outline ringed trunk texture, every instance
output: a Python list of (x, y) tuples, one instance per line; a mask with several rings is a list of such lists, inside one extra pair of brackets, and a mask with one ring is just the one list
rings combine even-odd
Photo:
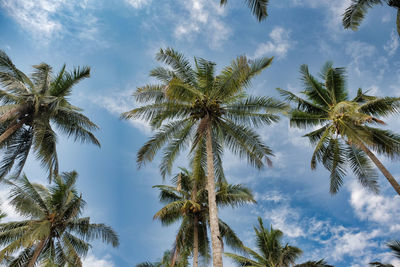
[(362, 143), (360, 143), (359, 146), (369, 157), (374, 163), (381, 172), (386, 178), (392, 186), (396, 192), (400, 195), (400, 186), (396, 180), (386, 168), (372, 152)]
[(212, 136), (211, 126), (208, 121), (207, 130), (207, 140), (206, 144), (207, 154), (207, 185), (209, 208), (210, 225), (211, 233), (212, 248), (213, 264), (214, 267), (223, 267), (222, 254), (221, 238), (220, 236), (218, 215), (218, 211), (216, 203), (216, 197), (214, 169), (213, 155), (212, 140)]
[(38, 246), (35, 251), (32, 258), (29, 262), (28, 266), (26, 267), (34, 267), (35, 264), (40, 254), (41, 253), (46, 242), (46, 239), (44, 239), (39, 242)]
[(198, 258), (199, 248), (198, 227), (198, 220), (197, 216), (195, 216), (194, 221), (194, 235), (193, 240), (194, 244), (193, 249), (193, 267), (198, 267)]
[(0, 137), (0, 144), (4, 142), (5, 140), (22, 126), (24, 122), (23, 120), (20, 121), (10, 126)]

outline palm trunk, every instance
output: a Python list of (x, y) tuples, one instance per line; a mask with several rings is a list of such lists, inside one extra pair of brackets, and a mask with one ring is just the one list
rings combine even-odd
[(194, 232), (193, 243), (194, 241), (193, 250), (193, 267), (198, 267), (198, 261), (199, 245), (198, 228), (198, 219), (197, 214), (194, 219)]
[(179, 253), (178, 247), (176, 247), (172, 258), (170, 267), (174, 267), (178, 256), (178, 251)]
[(13, 124), (9, 127), (8, 128), (0, 137), (0, 144), (4, 142), (5, 140), (22, 126), (24, 122), (24, 120), (22, 120), (17, 123)]
[(33, 256), (29, 262), (28, 266), (26, 267), (33, 267), (35, 264), (39, 256), (43, 249), (46, 242), (46, 239), (44, 239), (40, 241), (37, 248), (36, 248), (34, 253)]
[(19, 106), (18, 106), (14, 108), (5, 113), (0, 116), (0, 123), (3, 123), (8, 120), (14, 117), (17, 117), (15, 116), (19, 114), (18, 113), (23, 109)]
[(223, 267), (222, 256), (222, 250), (218, 218), (218, 211), (216, 203), (215, 181), (214, 170), (213, 154), (212, 141), (212, 135), (210, 122), (207, 122), (207, 140), (206, 144), (207, 156), (207, 185), (208, 195), (209, 209), (210, 225), (212, 246), (213, 264), (214, 267)]
[(397, 193), (400, 195), (400, 186), (396, 180), (391, 174), (379, 160), (363, 143), (360, 143), (359, 146), (369, 157), (374, 163), (381, 172), (387, 179)]

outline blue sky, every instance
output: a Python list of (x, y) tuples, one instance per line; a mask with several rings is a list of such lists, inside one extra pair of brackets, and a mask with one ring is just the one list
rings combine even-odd
[[(302, 89), (298, 71), (301, 64), (307, 64), (315, 75), (327, 60), (332, 60), (336, 66), (347, 67), (349, 93), (353, 96), (359, 87), (379, 96), (400, 96), (400, 64), (399, 39), (395, 31), (395, 10), (385, 6), (372, 8), (358, 32), (344, 31), (341, 25), (341, 15), (350, 0), (271, 0), (268, 20), (258, 24), (242, 1), (230, 1), (226, 8), (220, 8), (217, 0), (34, 0), (0, 0), (0, 46), (25, 73), (30, 73), (32, 65), (45, 62), (53, 66), (56, 72), (65, 62), (70, 70), (73, 66), (88, 65), (92, 70), (92, 76), (75, 87), (71, 102), (83, 108), (88, 116), (102, 128), (96, 133), (102, 144), (101, 149), (88, 145), (77, 144), (60, 135), (58, 148), (62, 171), (77, 170), (80, 176), (78, 186), (87, 202), (86, 213), (95, 221), (109, 224), (120, 234), (121, 246), (116, 250), (97, 242), (85, 262), (85, 266), (133, 266), (139, 262), (159, 259), (164, 251), (172, 246), (176, 229), (163, 227), (151, 218), (160, 207), (153, 185), (163, 183), (158, 171), (158, 159), (138, 171), (135, 161), (136, 152), (152, 133), (144, 122), (119, 121), (119, 114), (137, 106), (130, 95), (137, 87), (154, 81), (148, 75), (150, 70), (158, 64), (153, 57), (159, 48), (169, 46), (181, 51), (189, 58), (196, 56), (215, 61), (220, 69), (237, 56), (245, 54), (249, 57), (275, 56), (272, 66), (254, 80), (250, 93), (278, 97), (275, 88), (279, 87), (297, 92)], [(328, 172), (322, 168), (310, 171), (311, 148), (302, 136), (304, 131), (289, 128), (287, 119), (283, 117), (280, 123), (258, 130), (263, 139), (275, 152), (274, 167), (258, 171), (247, 166), (246, 162), (228, 153), (224, 155), (227, 177), (231, 183), (243, 183), (250, 187), (256, 195), (258, 203), (233, 210), (227, 209), (221, 211), (221, 217), (232, 226), (246, 244), (253, 248), (253, 229), (257, 216), (261, 216), (267, 225), (271, 224), (285, 232), (285, 241), (302, 248), (304, 252), (301, 261), (324, 258), (336, 266), (366, 266), (369, 261), (380, 260), (400, 266), (386, 249), (385, 242), (400, 237), (400, 199), (382, 176), (380, 177), (381, 195), (375, 195), (362, 189), (350, 174), (340, 192), (334, 196), (329, 195)], [(35, 160), (30, 159), (25, 169), (26, 174), (34, 180), (45, 184), (47, 178)], [(399, 163), (381, 158), (396, 178), (400, 176)], [(387, 120), (389, 129), (400, 132), (400, 122), (395, 116)], [(14, 220), (19, 217), (4, 202), (3, 206)], [(184, 152), (174, 166), (186, 166)], [(2, 200), (6, 201), (7, 189), (2, 187), (0, 194)], [(225, 259), (225, 266), (235, 266), (229, 260)]]

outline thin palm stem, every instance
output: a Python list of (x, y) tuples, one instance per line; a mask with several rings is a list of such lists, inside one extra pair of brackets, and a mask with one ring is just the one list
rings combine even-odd
[(207, 121), (207, 140), (206, 144), (207, 154), (207, 184), (208, 196), (209, 208), (210, 222), (211, 238), (213, 250), (212, 252), (213, 256), (213, 267), (221, 267), (223, 263), (222, 260), (222, 250), (220, 233), (219, 229), (218, 210), (216, 203), (215, 183), (214, 170), (214, 166), (213, 157), (214, 159), (212, 144), (212, 138), (211, 121)]
[(40, 241), (37, 248), (36, 248), (34, 253), (27, 267), (34, 267), (35, 264), (46, 243), (46, 239), (44, 239)]
[(392, 175), (380, 161), (375, 155), (375, 154), (371, 151), (361, 142), (357, 145), (359, 146), (361, 150), (363, 150), (374, 163), (381, 172), (386, 178), (392, 186), (395, 191), (400, 195), (400, 186), (396, 180)]

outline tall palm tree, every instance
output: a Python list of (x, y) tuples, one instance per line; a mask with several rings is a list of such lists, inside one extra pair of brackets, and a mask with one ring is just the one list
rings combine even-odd
[[(396, 241), (392, 241), (388, 243), (387, 242), (387, 246), (391, 249), (393, 254), (394, 254), (396, 258), (400, 259), (400, 241), (398, 241), (394, 240)], [(370, 264), (371, 266), (382, 267), (394, 267), (393, 265), (389, 264), (385, 264), (378, 262), (371, 262)]]
[(319, 161), (331, 172), (330, 179), (330, 192), (333, 194), (337, 192), (342, 184), (347, 168), (351, 169), (362, 185), (378, 193), (377, 174), (372, 163), (373, 162), (387, 179), (400, 196), (400, 187), (397, 181), (379, 160), (371, 150), (375, 151), (379, 154), (393, 158), (400, 155), (400, 136), (388, 130), (380, 129), (372, 126), (386, 124), (379, 118), (399, 113), (400, 97), (378, 97), (365, 95), (360, 88), (355, 98), (350, 99), (346, 88), (345, 75), (345, 68), (332, 68), (332, 63), (328, 62), (324, 66), (320, 75), (324, 81), (320, 82), (310, 74), (307, 65), (302, 65), (300, 70), (304, 84), (304, 89), (302, 93), (306, 98), (302, 98), (289, 91), (278, 89), (287, 100), (297, 104), (297, 108), (293, 109), (290, 114), (290, 125), (301, 128), (313, 128), (313, 131), (305, 135), (315, 147), (311, 162), (311, 168), (315, 169)]
[[(199, 253), (207, 261), (209, 258), (209, 240), (207, 232), (207, 225), (209, 225), (208, 198), (206, 190), (206, 181), (204, 176), (202, 179), (196, 179), (192, 173), (185, 169), (180, 169), (183, 171), (173, 178), (174, 186), (158, 185), (153, 187), (160, 189), (160, 202), (167, 204), (155, 214), (154, 218), (159, 219), (165, 225), (169, 225), (177, 221), (181, 221), (176, 240), (175, 251), (178, 255), (179, 251), (191, 252), (193, 259), (193, 267), (198, 267)], [(217, 183), (216, 201), (218, 206), (230, 206), (234, 207), (246, 203), (256, 203), (250, 190), (241, 185), (232, 185), (224, 183)], [(242, 249), (243, 245), (232, 229), (223, 221), (219, 219), (219, 227), (222, 237), (226, 244), (235, 249)]]
[(259, 224), (259, 228), (253, 227), (256, 235), (256, 241), (258, 252), (246, 247), (245, 250), (253, 259), (239, 255), (230, 253), (225, 253), (225, 255), (231, 258), (240, 266), (265, 267), (286, 267), (291, 266), (302, 253), (302, 249), (292, 246), (287, 245), (289, 244), (282, 245), (281, 241), (283, 234), (280, 230), (271, 228), (269, 230), (264, 228), (262, 219), (259, 216), (258, 220)]
[(397, 26), (397, 31), (400, 37), (400, 0), (352, 0), (352, 4), (348, 7), (343, 15), (343, 26), (347, 29), (349, 28), (353, 30), (357, 30), (369, 8), (373, 7), (375, 5), (382, 4), (385, 2), (390, 6), (397, 9), (397, 18), (396, 22)]
[(141, 167), (145, 162), (151, 161), (159, 150), (165, 147), (160, 169), (163, 176), (171, 172), (172, 164), (179, 153), (189, 145), (192, 151), (198, 150), (205, 152), (206, 158), (203, 162), (207, 171), (207, 184), (210, 218), (210, 224), (214, 266), (222, 266), (222, 248), (220, 242), (219, 224), (215, 192), (215, 175), (219, 176), (222, 172), (222, 165), (221, 160), (224, 143), (233, 153), (243, 157), (247, 157), (248, 162), (261, 169), (272, 154), (270, 148), (264, 144), (259, 136), (252, 128), (270, 124), (279, 120), (277, 113), (286, 109), (287, 105), (268, 97), (256, 97), (248, 96), (245, 91), (250, 85), (251, 79), (271, 64), (273, 58), (263, 58), (250, 61), (244, 56), (240, 56), (227, 67), (223, 69), (220, 75), (215, 76), (215, 63), (199, 58), (195, 58), (195, 68), (191, 67), (189, 61), (181, 54), (172, 49), (160, 50), (157, 56), (158, 60), (167, 64), (170, 68), (160, 67), (153, 69), (150, 75), (161, 81), (160, 85), (147, 85), (137, 89), (134, 95), (137, 101), (145, 105), (122, 114), (123, 119), (143, 119), (149, 122), (157, 132), (138, 152), (137, 161)]
[(32, 267), (39, 262), (46, 266), (82, 266), (81, 257), (86, 255), (91, 246), (88, 242), (95, 239), (99, 239), (115, 247), (119, 244), (118, 235), (108, 225), (91, 223), (89, 217), (80, 217), (85, 205), (84, 201), (74, 188), (77, 177), (77, 172), (68, 172), (54, 178), (54, 186), (45, 187), (38, 184), (32, 184), (25, 175), (18, 179), (16, 183), (8, 182), (12, 187), (10, 195), (10, 203), (20, 215), (28, 218), (27, 220), (0, 224), (0, 244), (3, 248), (0, 252), (0, 260), (20, 250), (20, 254), (13, 260), (11, 266), (25, 266)]
[[(269, 1), (270, 0), (245, 0), (246, 3), (251, 10), (251, 11), (258, 21), (262, 21), (266, 19), (268, 17), (267, 8)], [(221, 6), (227, 4), (228, 0), (220, 0), (220, 2)]]
[[(165, 251), (162, 259), (156, 262), (144, 262), (136, 265), (136, 267), (170, 267), (173, 259), (173, 256), (174, 252), (170, 250), (166, 250), (168, 251)], [(175, 266), (178, 267), (189, 267), (188, 256), (188, 254), (184, 254), (182, 258), (181, 256), (178, 260), (175, 261)]]
[(44, 63), (34, 66), (34, 72), (30, 78), (18, 69), (4, 51), (0, 51), (0, 98), (0, 146), (4, 151), (4, 156), (0, 168), (0, 178), (2, 178), (16, 165), (16, 176), (19, 176), (25, 163), (32, 146), (41, 162), (49, 171), (49, 179), (58, 173), (58, 161), (56, 149), (56, 142), (57, 136), (52, 126), (56, 126), (61, 132), (83, 142), (90, 142), (100, 146), (99, 142), (90, 131), (99, 128), (81, 113), (82, 109), (71, 104), (67, 99), (71, 94), (73, 86), (90, 75), (90, 67), (75, 68), (72, 72), (67, 72), (64, 65), (57, 75), (53, 75), (51, 67)]

